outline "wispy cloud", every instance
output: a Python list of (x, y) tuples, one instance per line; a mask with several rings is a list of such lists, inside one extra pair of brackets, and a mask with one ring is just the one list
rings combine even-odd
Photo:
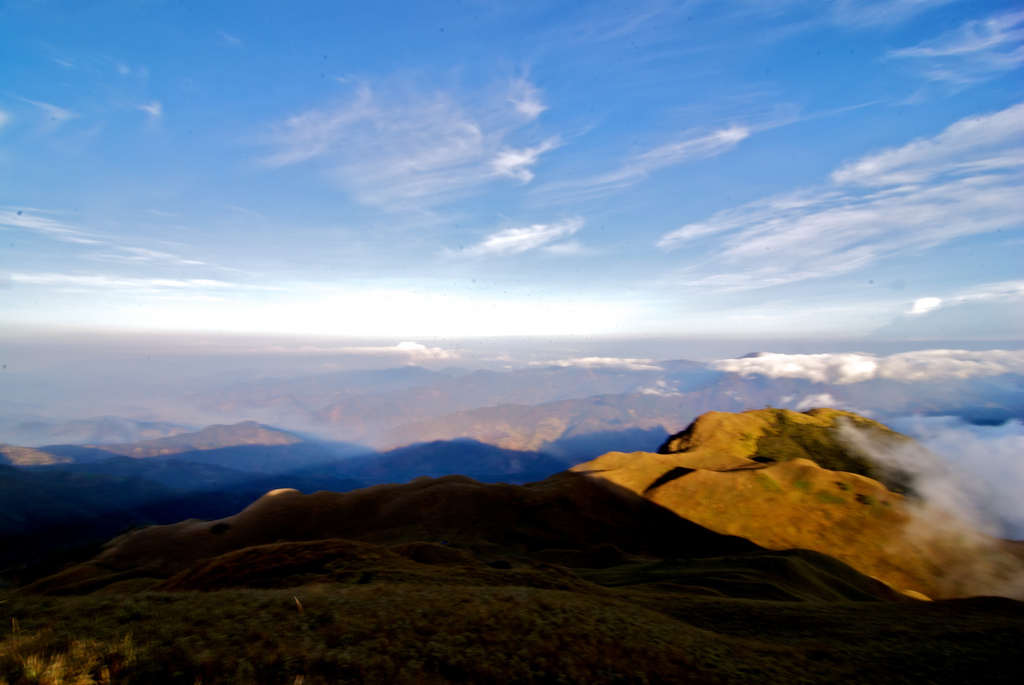
[(145, 248), (126, 246), (110, 245), (116, 252), (97, 252), (84, 255), (85, 258), (94, 260), (130, 263), (151, 262), (188, 266), (201, 266), (207, 264), (202, 261), (183, 258), (174, 254)]
[(121, 244), (117, 240), (60, 220), (47, 216), (48, 212), (37, 209), (30, 210), (0, 207), (0, 228), (27, 230), (63, 242), (92, 246), (100, 251), (87, 252), (81, 255), (84, 259), (132, 263), (144, 262), (159, 263), (183, 266), (206, 266), (205, 262), (185, 258), (178, 255), (152, 249)]
[(959, 237), (1019, 226), (1024, 206), (1024, 103), (993, 114), (966, 118), (950, 126), (939, 135), (861, 158), (834, 171), (829, 184), (764, 200), (717, 213), (706, 221), (688, 224), (663, 236), (657, 246), (671, 250), (693, 240), (724, 237), (708, 262), (692, 267), (685, 283), (717, 290), (745, 290), (852, 272), (885, 257), (935, 246)]
[(536, 146), (520, 149), (507, 148), (500, 150), (491, 162), (492, 167), (497, 175), (515, 178), (526, 184), (534, 178), (534, 173), (531, 169), (539, 160), (540, 155), (559, 146), (559, 141), (553, 138), (545, 141)]
[(104, 274), (90, 275), (67, 274), (48, 272), (44, 273), (10, 273), (11, 282), (29, 285), (53, 286), (83, 290), (128, 290), (136, 292), (150, 292), (172, 290), (269, 289), (266, 287), (245, 285), (210, 279), (185, 279), (135, 278)]
[(913, 47), (892, 51), (888, 54), (889, 58), (913, 59), (921, 68), (926, 78), (936, 81), (944, 81), (956, 84), (968, 84), (983, 81), (1020, 66), (1024, 61), (1024, 10), (993, 15), (985, 19), (973, 20), (956, 29)]
[[(513, 255), (539, 248), (546, 247), (558, 255), (557, 245), (551, 244), (575, 234), (583, 225), (583, 219), (575, 218), (560, 222), (502, 229), (488, 236), (476, 245), (456, 251), (446, 251), (446, 254), (472, 257)], [(569, 248), (561, 252), (578, 252), (579, 248)]]
[(341, 184), (364, 203), (391, 206), (407, 203), (430, 206), (499, 178), (512, 178), (526, 184), (534, 178), (534, 168), (543, 154), (559, 146), (558, 136), (550, 136), (528, 146), (512, 144), (512, 135), (545, 111), (538, 88), (519, 78), (496, 93), (471, 98), (465, 104), (446, 92), (426, 94), (408, 89), (376, 90), (365, 84), (357, 87), (352, 98), (344, 104), (311, 110), (291, 117), (277, 127), (269, 143), (278, 150), (264, 160), (275, 168), (316, 160)]
[(158, 101), (154, 101), (147, 104), (141, 104), (137, 106), (138, 109), (148, 113), (153, 119), (159, 119), (163, 114), (163, 110), (162, 103)]
[(588, 178), (554, 182), (544, 186), (543, 191), (556, 193), (563, 198), (570, 197), (577, 199), (605, 194), (631, 186), (646, 179), (657, 170), (693, 160), (704, 159), (728, 152), (752, 134), (751, 128), (734, 124), (708, 132), (692, 132), (641, 153), (627, 158), (618, 169)]
[(509, 100), (520, 114), (531, 120), (536, 118), (548, 108), (542, 102), (541, 91), (523, 77), (512, 81)]
[(76, 113), (53, 104), (45, 102), (33, 100), (12, 94), (12, 97), (34, 106), (41, 110), (46, 120), (52, 124), (60, 124), (65, 122), (78, 116)]
[(2, 129), (11, 119), (10, 115), (6, 112), (4, 110), (0, 110), (0, 129)]
[(224, 31), (218, 30), (217, 32), (220, 44), (235, 49), (241, 49), (244, 45), (243, 41), (238, 37)]
[(44, 235), (63, 242), (91, 245), (101, 245), (105, 242), (95, 234), (77, 227), (46, 216), (39, 210), (28, 210), (9, 208), (0, 208), (0, 227), (4, 227), (27, 230)]
[(957, 1), (955, 0), (835, 0), (831, 3), (833, 19), (836, 23), (858, 27), (874, 27), (901, 22), (921, 13)]

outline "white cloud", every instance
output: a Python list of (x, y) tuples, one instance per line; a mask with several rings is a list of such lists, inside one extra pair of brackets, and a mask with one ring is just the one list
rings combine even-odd
[(845, 405), (835, 399), (831, 394), (825, 393), (821, 394), (816, 394), (808, 395), (795, 405), (795, 411), (806, 411), (813, 408), (827, 407), (836, 408), (841, 408)]
[(535, 224), (530, 226), (502, 229), (488, 236), (478, 244), (458, 251), (447, 251), (448, 254), (474, 257), (494, 255), (498, 256), (511, 255), (546, 246), (550, 249), (555, 246), (549, 244), (575, 234), (583, 225), (582, 219), (574, 218), (559, 222), (548, 224)]
[(917, 439), (928, 450), (940, 456), (960, 471), (970, 474), (981, 488), (974, 502), (977, 509), (986, 510), (999, 519), (1003, 526), (1002, 534), (1015, 539), (1024, 539), (1024, 498), (1020, 497), (1024, 489), (1024, 425), (1019, 421), (1010, 421), (999, 426), (975, 426), (955, 417), (908, 417), (889, 422), (894, 428)]
[(18, 96), (14, 96), (16, 98), (34, 106), (41, 110), (44, 114), (45, 118), (52, 123), (59, 124), (78, 116), (77, 114), (61, 107), (48, 103), (29, 99)]
[[(678, 390), (678, 383), (662, 380), (657, 380), (650, 386), (641, 388), (636, 392), (643, 394), (668, 397), (671, 396), (679, 396), (682, 394)], [(634, 360), (641, 362), (650, 360)]]
[(199, 266), (207, 264), (202, 261), (182, 258), (177, 255), (160, 251), (137, 247), (114, 245), (109, 246), (118, 252), (113, 253), (97, 252), (84, 255), (85, 258), (102, 261), (111, 261), (131, 263), (144, 262), (161, 262), (169, 264), (192, 266)]
[(349, 103), (313, 110), (291, 117), (279, 126), (269, 142), (279, 150), (265, 159), (267, 164), (279, 167), (317, 159), (332, 177), (364, 203), (395, 206), (403, 203), (436, 204), (457, 193), (462, 193), (498, 178), (513, 178), (524, 183), (531, 181), (541, 155), (559, 145), (557, 137), (549, 137), (533, 146), (510, 145), (509, 138), (543, 111), (538, 90), (523, 80), (514, 82), (497, 97), (485, 94), (463, 104), (444, 92), (424, 94), (406, 89), (376, 91), (368, 86), (359, 86)]
[[(974, 459), (963, 461), (944, 459), (918, 443), (888, 439), (856, 428), (848, 423), (840, 426), (840, 436), (855, 449), (865, 454), (874, 462), (909, 475), (915, 496), (907, 502), (910, 519), (903, 524), (902, 536), (925, 549), (954, 540), (961, 553), (943, 563), (943, 581), (947, 588), (962, 596), (995, 595), (1024, 599), (1024, 561), (996, 542), (994, 536), (1013, 533), (1022, 512), (1018, 490), (1024, 482), (1018, 451), (1015, 462), (999, 464), (1001, 486), (994, 487), (979, 476)], [(973, 448), (973, 456), (985, 460), (989, 445), (960, 441), (956, 448)], [(998, 501), (1011, 483), (1012, 501)]]
[(575, 239), (568, 241), (547, 245), (541, 248), (543, 252), (553, 255), (560, 256), (569, 256), (586, 254), (590, 251)]
[(255, 288), (266, 289), (258, 286), (247, 286), (211, 279), (184, 279), (140, 278), (106, 275), (82, 275), (51, 273), (13, 273), (9, 276), (13, 282), (31, 285), (54, 286), (79, 289), (100, 290), (112, 289), (151, 292), (155, 290), (194, 289), (233, 289), (240, 288), (251, 289)]
[(657, 246), (670, 250), (695, 239), (722, 236), (721, 243), (704, 265), (695, 266), (686, 284), (724, 291), (767, 287), (806, 279), (849, 273), (885, 257), (931, 247), (964, 236), (1020, 227), (1024, 207), (1024, 103), (993, 114), (966, 118), (953, 124), (937, 136), (867, 156), (838, 168), (832, 175), (830, 184), (771, 198), (719, 212), (706, 221), (688, 224), (663, 236)]
[(548, 108), (541, 101), (541, 92), (535, 86), (525, 79), (516, 79), (512, 84), (512, 93), (509, 98), (509, 100), (519, 112), (529, 119), (535, 119)]
[(935, 297), (927, 297), (917, 299), (908, 313), (913, 314), (922, 314), (939, 308), (942, 304), (942, 299)]
[(631, 370), (663, 370), (662, 367), (655, 365), (651, 359), (620, 358), (614, 357), (586, 357), (551, 361), (537, 362), (531, 362), (530, 366), (556, 366), (566, 368), (570, 367), (591, 368), (625, 368)]
[(10, 115), (6, 112), (4, 110), (0, 110), (0, 129), (2, 129), (11, 119)]
[(526, 184), (533, 179), (534, 175), (530, 168), (538, 162), (541, 154), (559, 146), (558, 139), (550, 139), (537, 146), (521, 149), (506, 148), (499, 151), (496, 156), (491, 162), (492, 167), (497, 175), (513, 177)]
[(44, 216), (44, 212), (37, 210), (27, 210), (12, 208), (0, 208), (0, 226), (28, 230), (51, 237), (64, 242), (92, 245), (105, 244), (96, 235), (69, 224)]
[(251, 350), (255, 352), (316, 354), (367, 356), (399, 356), (417, 360), (453, 360), (461, 358), (461, 352), (437, 347), (428, 347), (422, 344), (410, 341), (405, 341), (392, 346), (358, 346), (326, 347), (304, 346), (295, 348), (278, 346)]
[(162, 103), (158, 101), (154, 101), (147, 104), (141, 104), (137, 106), (138, 109), (147, 112), (152, 118), (157, 119), (163, 115)]
[(709, 132), (692, 132), (687, 136), (659, 146), (626, 159), (618, 169), (598, 176), (583, 179), (554, 182), (547, 185), (545, 191), (558, 193), (560, 197), (586, 197), (628, 187), (644, 180), (657, 170), (692, 160), (709, 158), (729, 151), (752, 134), (752, 129), (731, 123), (726, 127)]
[(918, 382), (986, 377), (1012, 373), (1024, 373), (1024, 350), (994, 350), (977, 352), (960, 350), (924, 350), (883, 356), (860, 353), (820, 354), (787, 354), (767, 353), (754, 357), (713, 361), (711, 368), (744, 376), (761, 375), (772, 377), (801, 378), (820, 383), (847, 384), (876, 379)]
[(1024, 280), (1020, 281), (1011, 281), (983, 284), (966, 289), (962, 294), (946, 298), (928, 297), (917, 299), (906, 313), (914, 315), (927, 313), (942, 308), (973, 302), (1001, 302), (1018, 301), (1024, 299)]
[(925, 76), (931, 80), (965, 84), (986, 80), (999, 74), (1017, 68), (1024, 60), (1024, 12), (1007, 12), (979, 20), (969, 21), (959, 28), (913, 47), (891, 51), (887, 57), (917, 60), (922, 68)]

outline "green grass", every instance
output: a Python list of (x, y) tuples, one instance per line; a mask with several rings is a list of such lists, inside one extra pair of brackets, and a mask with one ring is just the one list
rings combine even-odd
[[(45, 597), (11, 593), (0, 600), (0, 682), (4, 685), (76, 683), (137, 683), (147, 685), (211, 683), (292, 683), (301, 675), (304, 685), (327, 683), (872, 683), (1017, 683), (1019, 665), (1013, 657), (1024, 642), (1024, 603), (993, 599), (901, 603), (870, 601), (776, 601), (714, 596), (715, 590), (690, 586), (681, 572), (689, 561), (583, 573), (609, 587), (578, 582), (574, 591), (522, 586), (476, 586), (416, 583), (323, 584), (289, 588)], [(723, 574), (710, 561), (701, 584)], [(738, 569), (724, 585), (743, 581)]]
[(206, 593), (158, 593), (60, 598), (13, 597), (3, 606), (9, 628), (0, 635), (0, 683), (146, 683), (292, 683), (301, 675), (304, 683), (810, 683), (1015, 682), (1017, 665), (1007, 656), (1018, 652), (1024, 634), (1020, 604), (1007, 602), (979, 608), (966, 603), (803, 603), (723, 599), (638, 587), (603, 596), (530, 588), (385, 585), (357, 587), (310, 586), (287, 590), (235, 590)]
[(835, 495), (826, 491), (820, 491), (815, 494), (815, 499), (820, 502), (827, 504), (842, 504), (847, 501), (843, 498)]
[[(790, 417), (790, 412), (780, 409), (772, 411), (772, 427), (757, 439), (756, 456), (782, 462), (798, 458), (809, 459), (826, 469), (857, 474), (877, 480), (894, 492), (907, 494), (910, 477), (893, 469), (881, 469), (865, 456), (859, 454), (842, 441), (835, 427), (804, 422), (796, 423)], [(864, 420), (861, 428), (876, 431), (883, 430), (872, 422)], [(890, 432), (885, 433), (894, 439), (899, 439), (898, 435)]]

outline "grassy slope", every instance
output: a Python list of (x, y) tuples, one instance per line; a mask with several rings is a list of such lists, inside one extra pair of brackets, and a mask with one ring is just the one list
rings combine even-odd
[[(1011, 582), (1021, 566), (1018, 557), (998, 541), (967, 531), (950, 519), (943, 528), (924, 534), (910, 534), (916, 505), (895, 490), (903, 490), (907, 479), (899, 474), (887, 478), (876, 466), (844, 445), (835, 434), (840, 419), (893, 440), (907, 439), (874, 422), (846, 412), (823, 409), (801, 414), (784, 410), (757, 410), (741, 414), (707, 413), (682, 433), (669, 440), (659, 454), (642, 453), (626, 454), (612, 453), (573, 468), (577, 471), (589, 472), (643, 496), (684, 517), (717, 532), (744, 537), (770, 549), (809, 549), (828, 554), (901, 590), (912, 590), (933, 597), (953, 597), (989, 593), (1001, 583)], [(965, 558), (971, 558), (972, 569), (961, 573)]]
[[(415, 582), (338, 583), (277, 590), (236, 589), (210, 592), (157, 592), (53, 598), (11, 595), (0, 606), (0, 682), (95, 682), (108, 673), (111, 682), (158, 684), (208, 682), (267, 683), (330, 683), (818, 683), (1018, 683), (1020, 645), (1024, 639), (1024, 604), (1007, 600), (982, 599), (939, 602), (787, 602), (702, 596), (661, 583), (604, 588), (575, 581), (566, 588), (565, 572), (537, 570), (536, 575), (550, 574), (561, 587), (536, 587), (518, 584), (476, 586)], [(62, 672), (65, 680), (38, 678), (46, 669)]]

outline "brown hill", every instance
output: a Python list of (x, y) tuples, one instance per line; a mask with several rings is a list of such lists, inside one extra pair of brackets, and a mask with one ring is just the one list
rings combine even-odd
[(769, 549), (811, 549), (831, 556), (900, 590), (919, 592), (931, 597), (952, 597), (985, 594), (1020, 596), (1024, 589), (1019, 549), (1010, 543), (982, 535), (951, 516), (899, 493), (908, 487), (908, 475), (885, 470), (842, 440), (839, 430), (842, 423), (896, 442), (908, 440), (878, 423), (847, 412), (821, 408), (805, 413), (768, 409), (735, 414), (707, 413), (664, 444), (661, 453), (611, 453), (572, 468), (610, 481), (716, 532), (743, 537)]
[(144, 458), (231, 447), (254, 445), (274, 446), (291, 445), (302, 443), (303, 439), (294, 434), (250, 421), (246, 421), (230, 425), (212, 425), (195, 432), (179, 434), (136, 443), (97, 445), (91, 446), (114, 454), (139, 458)]

